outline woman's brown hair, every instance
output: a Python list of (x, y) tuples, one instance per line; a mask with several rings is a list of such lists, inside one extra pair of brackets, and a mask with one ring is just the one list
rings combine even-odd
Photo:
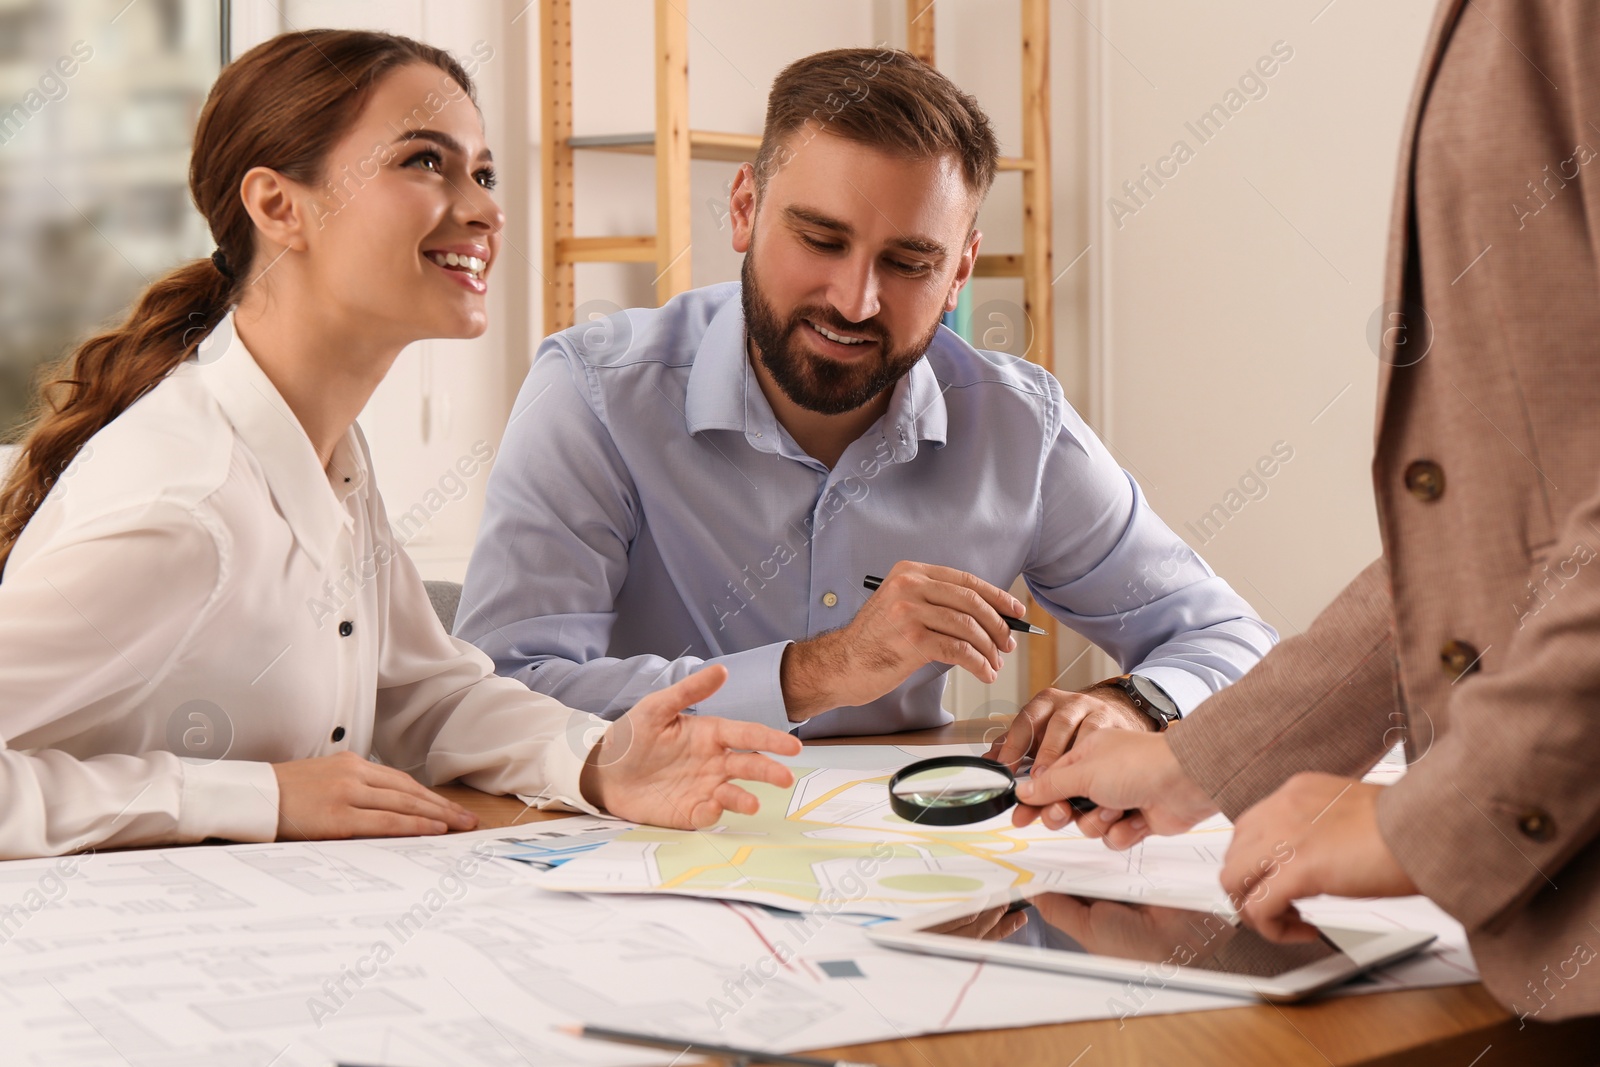
[(63, 471), (90, 438), (169, 374), (214, 328), (257, 275), (255, 229), (239, 195), (243, 177), (253, 167), (267, 167), (305, 185), (320, 184), (330, 150), (356, 122), (374, 86), (388, 72), (413, 63), (433, 64), (471, 98), (474, 89), (468, 73), (445, 51), (404, 37), (368, 31), (314, 30), (281, 35), (252, 49), (222, 70), (198, 119), (189, 173), (190, 194), (208, 224), (220, 254), (175, 268), (145, 289), (122, 324), (92, 336), (52, 370), (53, 379), (42, 386), (17, 459), (0, 492), (0, 573), (16, 540)]

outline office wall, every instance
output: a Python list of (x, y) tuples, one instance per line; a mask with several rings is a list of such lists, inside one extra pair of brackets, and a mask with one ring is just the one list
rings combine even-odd
[(1224, 5), (1177, 5), (1161, 0), (1102, 0), (1084, 11), (1098, 23), (1091, 64), (1093, 273), (1098, 286), (1087, 309), (1095, 322), (1088, 363), (1089, 413), (1160, 513), (1285, 634), (1301, 631), (1348, 579), (1380, 552), (1369, 475), (1377, 359), (1367, 337), (1378, 306), (1399, 136), (1433, 5), (1354, 0), (1244, 0)]

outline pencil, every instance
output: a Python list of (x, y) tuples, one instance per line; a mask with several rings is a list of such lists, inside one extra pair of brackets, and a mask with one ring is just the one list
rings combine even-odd
[(871, 1064), (773, 1053), (721, 1045), (696, 1042), (586, 1025), (558, 1027), (561, 1031), (576, 1036), (728, 1059), (743, 1062), (782, 1065), (786, 1067), (875, 1067)]

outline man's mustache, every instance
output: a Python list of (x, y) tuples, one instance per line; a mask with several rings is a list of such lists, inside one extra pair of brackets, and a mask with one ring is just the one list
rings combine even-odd
[(792, 315), (788, 328), (790, 334), (806, 322), (812, 322), (844, 335), (871, 335), (884, 349), (888, 348), (888, 335), (886, 330), (874, 320), (855, 323), (846, 320), (833, 309), (829, 307), (814, 307), (800, 309)]

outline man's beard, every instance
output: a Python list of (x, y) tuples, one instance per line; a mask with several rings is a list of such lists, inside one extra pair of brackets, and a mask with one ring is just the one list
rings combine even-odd
[[(899, 381), (926, 354), (940, 323), (936, 319), (924, 336), (900, 351), (891, 350), (887, 333), (876, 321), (859, 324), (848, 323), (830, 306), (799, 307), (782, 323), (754, 279), (752, 247), (741, 269), (742, 301), (747, 333), (761, 362), (785, 396), (804, 409), (826, 415), (842, 414), (859, 408)], [(808, 329), (807, 319), (843, 335), (869, 335), (876, 344), (877, 358), (850, 363), (838, 362), (808, 350), (796, 333)]]

